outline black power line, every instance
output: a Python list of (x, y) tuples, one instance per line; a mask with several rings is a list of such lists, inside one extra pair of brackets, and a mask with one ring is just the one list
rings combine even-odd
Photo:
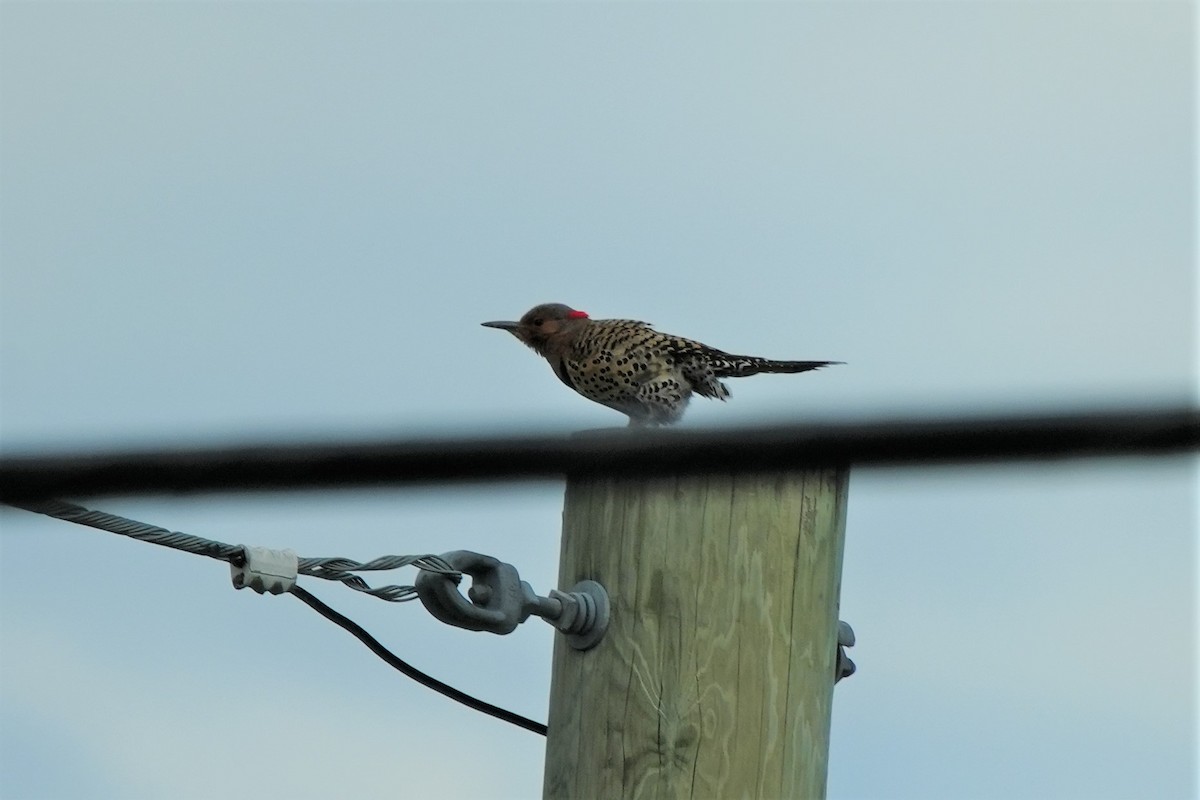
[(402, 674), (439, 693), (468, 707), (538, 734), (545, 736), (548, 730), (546, 725), (473, 697), (415, 668), (392, 653), (358, 624), (331, 608), (299, 586), (293, 586), (290, 592), (323, 616), (345, 629), (357, 638), (375, 654)]
[(835, 464), (892, 465), (1155, 454), (1187, 451), (1200, 447), (1200, 410), (1186, 406), (1117, 411), (1086, 410), (1068, 414), (874, 420), (869, 421), (778, 425), (715, 430), (625, 429), (556, 436), (400, 440), (374, 443), (276, 444), (118, 453), (86, 453), (58, 456), (11, 456), (0, 459), (0, 500), (123, 494), (329, 488), (492, 480), (545, 479), (577, 474), (633, 476), (736, 471), (773, 471)]

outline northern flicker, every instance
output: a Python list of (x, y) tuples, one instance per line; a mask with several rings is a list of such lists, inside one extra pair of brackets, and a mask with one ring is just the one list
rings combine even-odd
[(828, 361), (780, 361), (730, 354), (689, 339), (658, 332), (645, 322), (615, 319), (591, 320), (587, 313), (556, 303), (535, 306), (518, 321), (491, 321), (481, 325), (508, 331), (547, 360), (560, 380), (579, 395), (628, 415), (631, 426), (672, 424), (680, 419), (693, 393), (725, 401), (731, 394), (720, 379), (766, 373), (797, 373), (844, 362)]

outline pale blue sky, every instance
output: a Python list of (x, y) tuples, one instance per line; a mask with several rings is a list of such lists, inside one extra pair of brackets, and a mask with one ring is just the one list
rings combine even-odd
[[(634, 317), (735, 352), (850, 363), (821, 373), (738, 380), (731, 403), (695, 402), (684, 423), (696, 427), (798, 417), (993, 410), (1195, 397), (1194, 16), (1188, 3), (509, 4), (294, 3), (6, 3), (0, 6), (0, 441), (5, 451), (584, 428), (623, 423), (617, 414), (572, 395), (532, 353), (479, 321), (515, 317), (537, 302), (562, 301), (603, 316)], [(842, 606), (859, 635), (859, 674), (836, 690), (830, 798), (1183, 798), (1195, 795), (1195, 470), (1189, 459), (930, 470), (858, 470), (852, 480)], [(543, 739), (458, 707), (402, 678), (296, 600), (233, 592), (223, 565), (8, 510), (0, 511), (0, 788), (4, 797), (212, 797), (257, 779), (250, 764), (271, 764), (262, 796), (323, 797), (356, 793), (522, 798), (540, 794)], [(220, 540), (353, 557), (472, 548), (511, 562), (542, 593), (555, 582), (561, 485), (543, 484), (438, 490), (98, 500), (97, 507)], [(308, 580), (304, 585), (432, 675), (529, 716), (545, 719), (551, 630), (535, 620), (506, 638), (447, 629), (415, 605), (395, 607)]]

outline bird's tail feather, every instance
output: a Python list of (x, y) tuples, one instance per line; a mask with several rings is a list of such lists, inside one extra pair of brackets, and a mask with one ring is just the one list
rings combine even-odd
[(727, 355), (712, 362), (713, 372), (718, 377), (744, 377), (762, 373), (796, 373), (818, 369), (827, 366), (845, 363), (837, 361), (782, 361), (746, 356)]

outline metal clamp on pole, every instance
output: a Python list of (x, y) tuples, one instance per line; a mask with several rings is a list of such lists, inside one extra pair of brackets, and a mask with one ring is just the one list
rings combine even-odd
[(835, 666), (835, 683), (854, 674), (856, 670), (856, 664), (846, 655), (845, 648), (854, 646), (856, 640), (854, 632), (850, 625), (844, 621), (838, 621), (837, 648), (837, 658)]
[(521, 580), (515, 567), (492, 557), (469, 551), (454, 551), (441, 555), (454, 569), (471, 576), (472, 582), (465, 598), (459, 590), (457, 578), (422, 569), (414, 583), (420, 601), (434, 617), (445, 623), (471, 630), (508, 634), (532, 614), (544, 619), (566, 635), (568, 643), (577, 650), (586, 650), (596, 645), (604, 635), (609, 621), (609, 599), (604, 587), (594, 581), (584, 580), (567, 592), (551, 590), (548, 597), (538, 596), (527, 582)]

